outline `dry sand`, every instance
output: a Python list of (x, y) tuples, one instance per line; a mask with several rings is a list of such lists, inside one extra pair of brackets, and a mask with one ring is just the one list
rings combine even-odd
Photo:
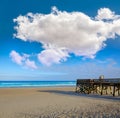
[(75, 93), (75, 87), (61, 87), (53, 88), (55, 87), (51, 87), (49, 88), (18, 88), (0, 89), (0, 118), (89, 118), (120, 118), (120, 97), (107, 96), (93, 95), (86, 95)]

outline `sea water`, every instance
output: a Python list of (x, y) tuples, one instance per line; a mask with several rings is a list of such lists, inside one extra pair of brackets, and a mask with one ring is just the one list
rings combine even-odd
[(30, 87), (51, 87), (66, 86), (75, 86), (76, 84), (76, 82), (74, 81), (0, 81), (0, 88), (15, 88)]

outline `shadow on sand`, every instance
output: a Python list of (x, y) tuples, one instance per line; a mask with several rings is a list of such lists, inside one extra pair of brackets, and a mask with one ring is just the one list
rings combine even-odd
[(114, 97), (111, 95), (103, 95), (91, 94), (87, 94), (77, 93), (74, 91), (69, 91), (55, 90), (39, 90), (36, 92), (44, 92), (56, 94), (62, 95), (75, 96), (80, 97), (93, 98), (98, 99), (111, 100), (120, 101), (120, 96), (116, 96)]

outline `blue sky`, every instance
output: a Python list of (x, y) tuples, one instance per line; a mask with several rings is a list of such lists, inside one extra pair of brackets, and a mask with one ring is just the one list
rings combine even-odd
[(1, 0), (0, 3), (0, 80), (75, 80), (78, 78), (98, 78), (101, 74), (108, 78), (120, 77), (120, 0), (56, 0), (23, 0), (19, 1), (15, 0)]

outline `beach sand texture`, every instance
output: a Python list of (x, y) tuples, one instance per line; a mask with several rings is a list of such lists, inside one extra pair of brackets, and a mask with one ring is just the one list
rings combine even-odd
[(0, 91), (0, 118), (89, 118), (116, 118), (120, 118), (120, 97), (116, 96), (117, 97), (109, 96), (92, 95), (87, 95), (75, 93), (75, 87), (49, 87), (47, 88), (1, 88)]

